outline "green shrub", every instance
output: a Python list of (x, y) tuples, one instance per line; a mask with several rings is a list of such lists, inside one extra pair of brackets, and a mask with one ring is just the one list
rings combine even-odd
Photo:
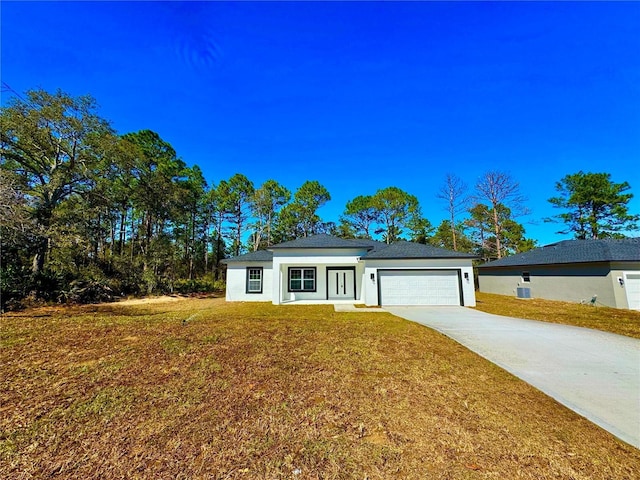
[(180, 279), (175, 281), (173, 286), (175, 292), (184, 294), (193, 293), (208, 293), (216, 291), (216, 282), (206, 278), (204, 279)]
[(119, 280), (108, 277), (96, 264), (80, 268), (74, 278), (68, 282), (58, 296), (57, 300), (60, 302), (79, 303), (95, 303), (111, 301), (119, 295)]
[(59, 301), (73, 303), (96, 303), (112, 301), (115, 297), (113, 289), (109, 286), (108, 281), (95, 281), (73, 280), (70, 284), (68, 289), (62, 292), (59, 297)]
[(21, 301), (29, 294), (31, 287), (31, 273), (29, 268), (22, 266), (13, 265), (9, 264), (0, 268), (0, 311), (21, 309)]

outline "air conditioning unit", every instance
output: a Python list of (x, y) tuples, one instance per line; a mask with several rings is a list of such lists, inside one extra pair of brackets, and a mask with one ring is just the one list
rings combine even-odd
[(517, 287), (516, 292), (517, 298), (530, 299), (531, 297), (531, 288), (529, 287)]

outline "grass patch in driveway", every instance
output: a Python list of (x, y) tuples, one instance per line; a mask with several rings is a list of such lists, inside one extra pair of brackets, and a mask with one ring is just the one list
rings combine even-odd
[(345, 479), (412, 478), (465, 479), (488, 478), (523, 479), (631, 479), (640, 477), (640, 452), (497, 367), (436, 332), (385, 313), (337, 313), (332, 306), (275, 306), (265, 303), (226, 303), (220, 299), (187, 299), (164, 304), (90, 306), (36, 311), (2, 316), (0, 359), (0, 478), (82, 478)]
[(636, 338), (640, 338), (640, 311), (627, 310), (614, 308), (540, 299), (517, 299), (516, 297), (486, 293), (476, 292), (477, 305), (475, 309), (488, 313), (525, 319), (529, 319), (595, 329)]

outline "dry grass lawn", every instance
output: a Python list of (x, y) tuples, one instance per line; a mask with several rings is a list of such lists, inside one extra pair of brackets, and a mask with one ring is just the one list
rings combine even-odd
[(163, 303), (46, 308), (2, 316), (0, 327), (0, 479), (64, 478), (259, 479), (633, 479), (640, 478), (640, 451), (626, 444), (517, 379), (438, 333), (384, 313), (336, 313), (331, 306), (274, 306), (270, 304), (225, 303), (223, 299), (189, 299)]
[(618, 309), (601, 306), (594, 306), (540, 299), (517, 299), (516, 297), (476, 292), (477, 309), (485, 312), (494, 314), (570, 325), (595, 329), (632, 337), (640, 338), (640, 311)]

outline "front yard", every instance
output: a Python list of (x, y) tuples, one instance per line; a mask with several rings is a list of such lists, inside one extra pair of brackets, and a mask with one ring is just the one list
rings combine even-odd
[(428, 478), (449, 479), (640, 479), (640, 453), (543, 394), (438, 333), (384, 313), (336, 313), (331, 306), (274, 306), (270, 304), (227, 304), (221, 299), (187, 299), (168, 303), (48, 308), (1, 316), (0, 331), (0, 478), (100, 478), (329, 479)]

